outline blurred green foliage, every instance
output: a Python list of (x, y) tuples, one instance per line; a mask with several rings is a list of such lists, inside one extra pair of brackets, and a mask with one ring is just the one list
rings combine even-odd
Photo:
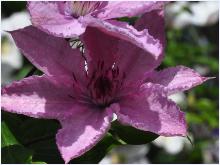
[[(204, 124), (209, 127), (210, 130), (218, 127), (218, 92), (218, 46), (218, 37), (216, 37), (216, 42), (212, 42), (208, 40), (210, 36), (201, 36), (198, 27), (187, 27), (187, 29), (180, 30), (170, 29), (167, 30), (167, 41), (166, 56), (163, 63), (164, 67), (177, 65), (183, 65), (195, 68), (195, 66), (199, 66), (207, 68), (207, 72), (205, 76), (215, 77), (215, 79), (210, 80), (204, 84), (195, 88), (187, 93), (187, 101), (188, 103), (186, 109), (187, 121), (191, 124)], [(207, 40), (205, 44), (201, 44), (200, 41), (202, 37), (206, 37)], [(214, 30), (213, 27), (209, 27), (211, 31)]]
[(3, 15), (7, 17), (8, 15), (9, 17), (12, 13), (21, 11), (26, 9), (26, 2), (24, 1), (1, 1), (1, 10)]

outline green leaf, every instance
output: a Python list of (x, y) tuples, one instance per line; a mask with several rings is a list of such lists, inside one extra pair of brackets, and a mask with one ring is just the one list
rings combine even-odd
[(7, 126), (15, 137), (19, 142), (22, 142), (20, 136), (21, 138), (22, 132), (23, 131), (19, 129), (19, 127), (22, 123), (22, 119), (21, 119), (23, 116), (15, 114), (14, 114), (7, 112), (2, 111), (1, 113), (2, 115), (2, 119), (6, 124)]
[(28, 145), (39, 141), (43, 141), (44, 139), (53, 138), (55, 135), (57, 131), (60, 127), (59, 122), (55, 120), (51, 120), (39, 119), (29, 118), (20, 125), (19, 129), (22, 130), (23, 130), (23, 132), (21, 136), (22, 142), (23, 144)]
[(7, 125), (5, 121), (2, 121), (1, 124), (1, 130), (2, 130), (1, 134), (2, 142), (1, 140), (2, 148), (2, 163), (12, 164), (12, 163), (16, 164), (21, 163), (30, 163), (32, 160), (32, 151), (19, 144), (19, 143)]
[(57, 132), (57, 131), (60, 127), (59, 123), (55, 120), (50, 120), (38, 119), (30, 118), (25, 121), (22, 124), (19, 128), (24, 131), (21, 137), (22, 137), (22, 142), (25, 146), (34, 151), (33, 158), (33, 162), (38, 162), (55, 163), (64, 163), (57, 148), (55, 140), (55, 136)]
[[(61, 157), (60, 153), (57, 148), (56, 142), (55, 141), (55, 137), (52, 139), (50, 139), (31, 144), (29, 147), (30, 148), (35, 151), (33, 157), (33, 161), (37, 161), (40, 160), (47, 163), (59, 163), (63, 164), (64, 162), (62, 158)], [(77, 163), (81, 164), (92, 163), (99, 163), (108, 152), (116, 145), (120, 144), (109, 134), (107, 134), (97, 145), (80, 157), (72, 160), (70, 163)]]
[(11, 146), (3, 147), (1, 151), (2, 152), (1, 159), (2, 157), (2, 162), (0, 163), (7, 164), (16, 164), (31, 163), (32, 157), (32, 151), (31, 151), (20, 145), (9, 145)]
[(6, 147), (11, 145), (18, 144), (18, 142), (14, 136), (11, 132), (10, 130), (4, 121), (2, 122), (1, 123), (1, 147)]
[(41, 161), (45, 162), (49, 164), (63, 164), (64, 162), (59, 152), (56, 144), (55, 137), (54, 137), (47, 139), (33, 143), (28, 146), (30, 149), (34, 150), (33, 159), (33, 161)]
[(128, 144), (138, 145), (143, 144), (145, 144), (151, 142), (160, 136), (151, 132), (142, 131), (130, 126), (121, 125), (121, 124), (116, 121), (113, 123), (112, 124), (112, 128), (113, 130), (119, 138)]
[[(34, 151), (33, 157), (33, 161), (37, 161), (35, 162), (42, 161), (48, 163), (64, 163), (64, 162), (59, 151), (58, 150), (55, 139), (55, 135), (60, 126), (58, 123), (53, 120), (31, 119), (31, 118), (22, 123), (21, 127), (20, 125), (20, 129), (25, 130), (23, 136), (21, 137), (25, 140), (23, 140), (26, 145), (24, 146), (26, 146)], [(104, 139), (97, 144), (94, 148), (89, 151), (84, 155), (78, 158), (73, 160), (74, 163), (98, 163), (114, 145), (118, 144), (117, 140), (115, 140), (109, 133)]]
[(80, 157), (72, 160), (70, 163), (83, 164), (96, 164), (100, 162), (104, 157), (112, 148), (113, 147), (120, 144), (121, 143), (117, 142), (118, 141), (111, 136), (113, 135), (107, 134), (97, 145)]

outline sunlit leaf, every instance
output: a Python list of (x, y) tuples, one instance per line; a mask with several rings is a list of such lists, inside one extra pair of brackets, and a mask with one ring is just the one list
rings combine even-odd
[(19, 144), (15, 137), (14, 136), (11, 132), (10, 130), (4, 121), (2, 122), (1, 123), (1, 147), (5, 147), (16, 144)]

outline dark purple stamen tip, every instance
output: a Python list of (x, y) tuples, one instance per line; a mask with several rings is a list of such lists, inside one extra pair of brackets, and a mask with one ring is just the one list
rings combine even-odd
[(75, 76), (74, 72), (72, 72), (72, 76), (73, 76), (75, 82), (77, 82), (76, 76)]

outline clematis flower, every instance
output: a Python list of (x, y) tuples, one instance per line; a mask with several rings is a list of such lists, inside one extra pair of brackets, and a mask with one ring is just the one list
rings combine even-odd
[[(95, 27), (110, 35), (123, 39), (132, 43), (144, 49), (148, 52), (153, 54), (154, 58), (158, 58), (163, 51), (162, 43), (156, 38), (148, 33), (148, 26), (144, 29), (138, 30), (132, 26), (125, 22), (115, 20), (116, 18), (137, 16), (146, 13), (150, 15), (156, 10), (163, 9), (164, 2), (148, 2), (150, 1), (142, 2), (121, 2), (111, 1), (113, 2), (102, 1), (98, 1), (94, 2), (86, 1), (81, 2), (79, 1), (70, 1), (64, 2), (29, 2), (28, 7), (33, 25), (50, 34), (56, 36), (60, 37), (69, 38), (77, 37), (84, 33), (87, 27)], [(164, 33), (159, 35), (165, 35)], [(150, 21), (148, 24), (150, 25)]]
[[(69, 44), (65, 39), (47, 34), (32, 26), (20, 30), (12, 31), (11, 33), (18, 47), (28, 60), (45, 74), (41, 76), (32, 76), (16, 82), (2, 89), (1, 105), (4, 111), (21, 114), (37, 118), (56, 119), (60, 122), (62, 127), (58, 132), (56, 136), (56, 142), (59, 150), (66, 164), (72, 159), (80, 156), (97, 144), (108, 131), (111, 125), (112, 118), (114, 113), (117, 115), (117, 120), (124, 125), (129, 125), (144, 131), (149, 131), (164, 136), (185, 136), (187, 129), (184, 114), (174, 102), (168, 99), (168, 95), (189, 89), (206, 81), (208, 78), (202, 77), (194, 71), (183, 66), (172, 67), (158, 72), (154, 69), (161, 63), (162, 57), (156, 59), (149, 53), (131, 43), (109, 35), (94, 27), (88, 27), (85, 32), (81, 37), (85, 47), (85, 55), (87, 62), (87, 70), (85, 66), (85, 61), (78, 49), (72, 49)], [(158, 32), (163, 29), (163, 23), (159, 28), (157, 23), (162, 16), (160, 12), (154, 12), (154, 18), (148, 32), (163, 40)], [(136, 24), (135, 28), (140, 29), (144, 28), (144, 21), (151, 19), (145, 14)]]

